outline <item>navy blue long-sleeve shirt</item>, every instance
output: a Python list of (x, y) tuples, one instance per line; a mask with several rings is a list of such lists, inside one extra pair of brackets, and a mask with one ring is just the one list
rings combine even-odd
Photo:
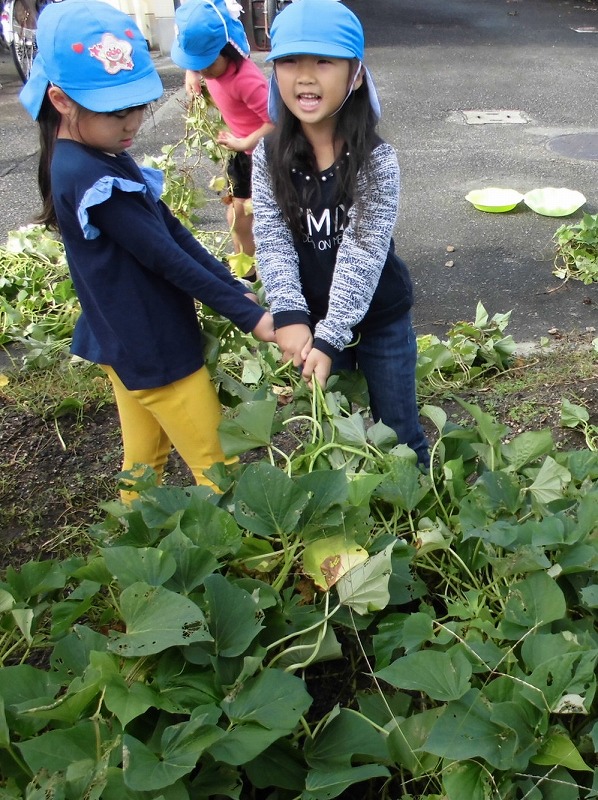
[(161, 185), (160, 172), (139, 167), (127, 153), (113, 156), (70, 140), (56, 141), (51, 174), (53, 200), (72, 278), (82, 309), (73, 337), (72, 352), (90, 361), (111, 366), (129, 390), (160, 387), (187, 376), (204, 364), (202, 335), (195, 305), (196, 298), (232, 321), (244, 332), (252, 331), (265, 311), (247, 297), (248, 290), (230, 274), (224, 265), (211, 255), (171, 213), (159, 197)]

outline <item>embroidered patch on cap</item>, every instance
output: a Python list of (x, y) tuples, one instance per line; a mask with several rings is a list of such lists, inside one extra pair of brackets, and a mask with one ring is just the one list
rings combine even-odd
[(106, 71), (112, 75), (116, 74), (122, 70), (132, 70), (134, 66), (131, 56), (132, 50), (132, 44), (126, 40), (118, 39), (111, 33), (105, 33), (102, 37), (101, 41), (89, 48), (90, 54), (102, 62)]

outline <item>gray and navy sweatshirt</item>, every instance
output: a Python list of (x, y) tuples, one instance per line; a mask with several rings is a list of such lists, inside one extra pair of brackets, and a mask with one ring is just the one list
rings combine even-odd
[(337, 202), (336, 178), (347, 154), (343, 155), (332, 167), (314, 176), (303, 175), (299, 170), (288, 176), (304, 195), (301, 183), (317, 180), (318, 190), (312, 192), (309, 207), (302, 209), (300, 238), (292, 234), (274, 197), (267, 161), (267, 148), (262, 139), (253, 154), (253, 181), (252, 194), (257, 261), (260, 274), (277, 328), (299, 323), (308, 324), (314, 332), (314, 347), (332, 357), (352, 342), (357, 334), (366, 335), (368, 331), (379, 330), (408, 311), (413, 304), (413, 290), (407, 267), (395, 252), (392, 234), (398, 211), (400, 173), (395, 151), (388, 143), (378, 140), (371, 153), (368, 175), (362, 170), (358, 175), (357, 190), (361, 195), (359, 204), (353, 198), (341, 203)]

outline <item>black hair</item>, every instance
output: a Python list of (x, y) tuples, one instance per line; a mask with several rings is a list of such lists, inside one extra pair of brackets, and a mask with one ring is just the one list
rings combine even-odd
[(38, 184), (42, 202), (42, 209), (34, 221), (51, 229), (58, 230), (58, 224), (51, 189), (51, 163), (58, 132), (61, 121), (61, 115), (53, 105), (46, 92), (38, 116), (39, 130), (40, 152), (38, 167)]
[[(275, 130), (266, 137), (266, 149), (270, 174), (275, 198), (290, 229), (297, 237), (301, 232), (301, 209), (306, 207), (313, 192), (318, 190), (319, 181), (313, 179), (302, 183), (303, 189), (298, 191), (290, 177), (293, 170), (301, 171), (305, 175), (315, 178), (319, 172), (312, 147), (303, 133), (300, 121), (279, 101), (278, 118)], [(335, 142), (340, 143), (345, 154), (343, 168), (338, 171), (339, 177), (336, 202), (349, 201), (357, 203), (357, 221), (360, 217), (357, 193), (357, 174), (361, 169), (367, 174), (370, 154), (378, 137), (376, 132), (377, 118), (372, 108), (367, 84), (364, 78), (361, 85), (351, 93), (336, 115)]]
[(229, 42), (227, 42), (220, 52), (220, 56), (221, 55), (234, 63), (238, 70), (239, 66), (247, 59)]

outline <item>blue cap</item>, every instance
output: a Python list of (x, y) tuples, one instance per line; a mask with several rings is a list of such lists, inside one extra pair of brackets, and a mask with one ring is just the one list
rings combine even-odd
[(82, 107), (95, 112), (111, 112), (149, 103), (160, 97), (163, 92), (163, 86), (149, 52), (145, 38), (130, 16), (101, 0), (65, 0), (48, 4), (41, 10), (37, 27), (37, 52), (29, 79), (20, 93), (20, 100), (33, 119), (37, 119), (48, 85), (55, 85)]
[[(270, 29), (271, 49), (265, 61), (273, 61), (287, 56), (298, 55), (314, 55), (335, 58), (354, 59), (362, 63), (364, 58), (364, 35), (361, 23), (356, 15), (339, 0), (294, 0), (276, 15)], [(277, 118), (278, 106), (281, 101), (275, 75), (270, 78), (268, 108), (270, 117), (274, 122)], [(381, 115), (380, 104), (372, 78), (368, 70), (364, 67), (365, 78), (368, 88), (371, 105), (378, 119)]]
[(250, 49), (244, 27), (238, 16), (243, 8), (233, 0), (188, 0), (175, 11), (175, 28), (176, 36), (171, 49), (171, 59), (181, 68), (199, 71), (208, 67), (214, 63), (227, 43), (232, 45), (245, 58), (249, 57)]
[(356, 15), (342, 3), (337, 0), (294, 0), (275, 17), (270, 30), (271, 49), (266, 61), (275, 60), (285, 56), (296, 55), (312, 55), (363, 60), (364, 54), (364, 36), (362, 26)]

